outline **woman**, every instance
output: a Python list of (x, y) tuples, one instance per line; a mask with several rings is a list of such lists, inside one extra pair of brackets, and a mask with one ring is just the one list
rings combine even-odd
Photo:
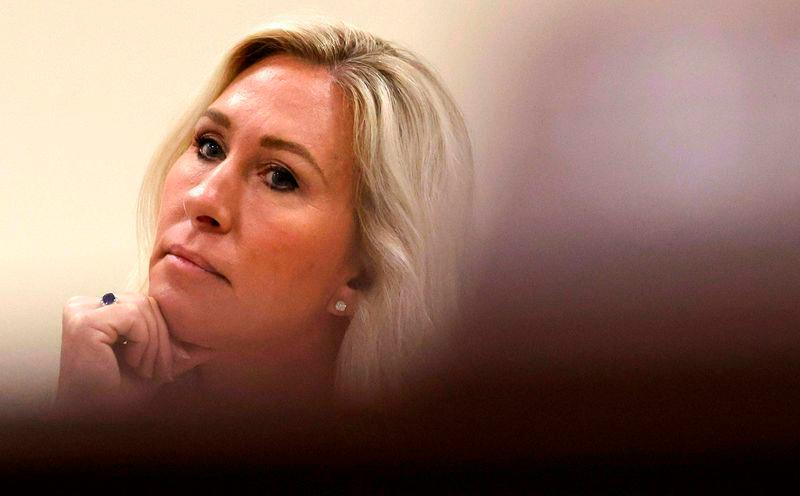
[(92, 409), (123, 411), (188, 394), (217, 405), (255, 406), (326, 401), (334, 396), (351, 403), (374, 404), (397, 396), (424, 349), (435, 345), (457, 308), (459, 251), (471, 192), (472, 170), (468, 138), (460, 113), (436, 76), (412, 54), (370, 34), (344, 25), (317, 23), (277, 23), (246, 38), (230, 51), (211, 83), (159, 151), (149, 169), (142, 189), (140, 214), (150, 257), (146, 292), (72, 298), (64, 309), (61, 368), (57, 403), (65, 412)]

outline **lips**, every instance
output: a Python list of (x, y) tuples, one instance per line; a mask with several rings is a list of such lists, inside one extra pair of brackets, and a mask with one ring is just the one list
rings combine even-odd
[(166, 255), (172, 255), (192, 264), (205, 271), (224, 280), (229, 282), (214, 266), (197, 253), (192, 251), (181, 245), (175, 244), (169, 247), (166, 251)]

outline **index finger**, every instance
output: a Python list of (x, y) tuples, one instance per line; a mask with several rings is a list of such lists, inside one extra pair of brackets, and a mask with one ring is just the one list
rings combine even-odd
[(173, 367), (173, 372), (175, 378), (202, 364), (208, 361), (215, 355), (212, 349), (177, 340), (171, 337), (170, 340), (172, 345)]

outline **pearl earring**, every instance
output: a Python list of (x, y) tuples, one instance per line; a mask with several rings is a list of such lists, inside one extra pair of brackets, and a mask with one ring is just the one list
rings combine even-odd
[(347, 304), (344, 301), (340, 300), (338, 301), (337, 301), (335, 305), (335, 309), (340, 312), (344, 312), (347, 308)]

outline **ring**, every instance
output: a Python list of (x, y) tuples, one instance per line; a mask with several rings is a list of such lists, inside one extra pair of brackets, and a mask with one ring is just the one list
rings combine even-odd
[[(113, 304), (117, 302), (117, 298), (114, 294), (110, 292), (103, 295), (101, 299), (103, 305), (105, 306)], [(128, 344), (128, 339), (124, 336), (119, 336), (117, 342), (123, 346)]]

